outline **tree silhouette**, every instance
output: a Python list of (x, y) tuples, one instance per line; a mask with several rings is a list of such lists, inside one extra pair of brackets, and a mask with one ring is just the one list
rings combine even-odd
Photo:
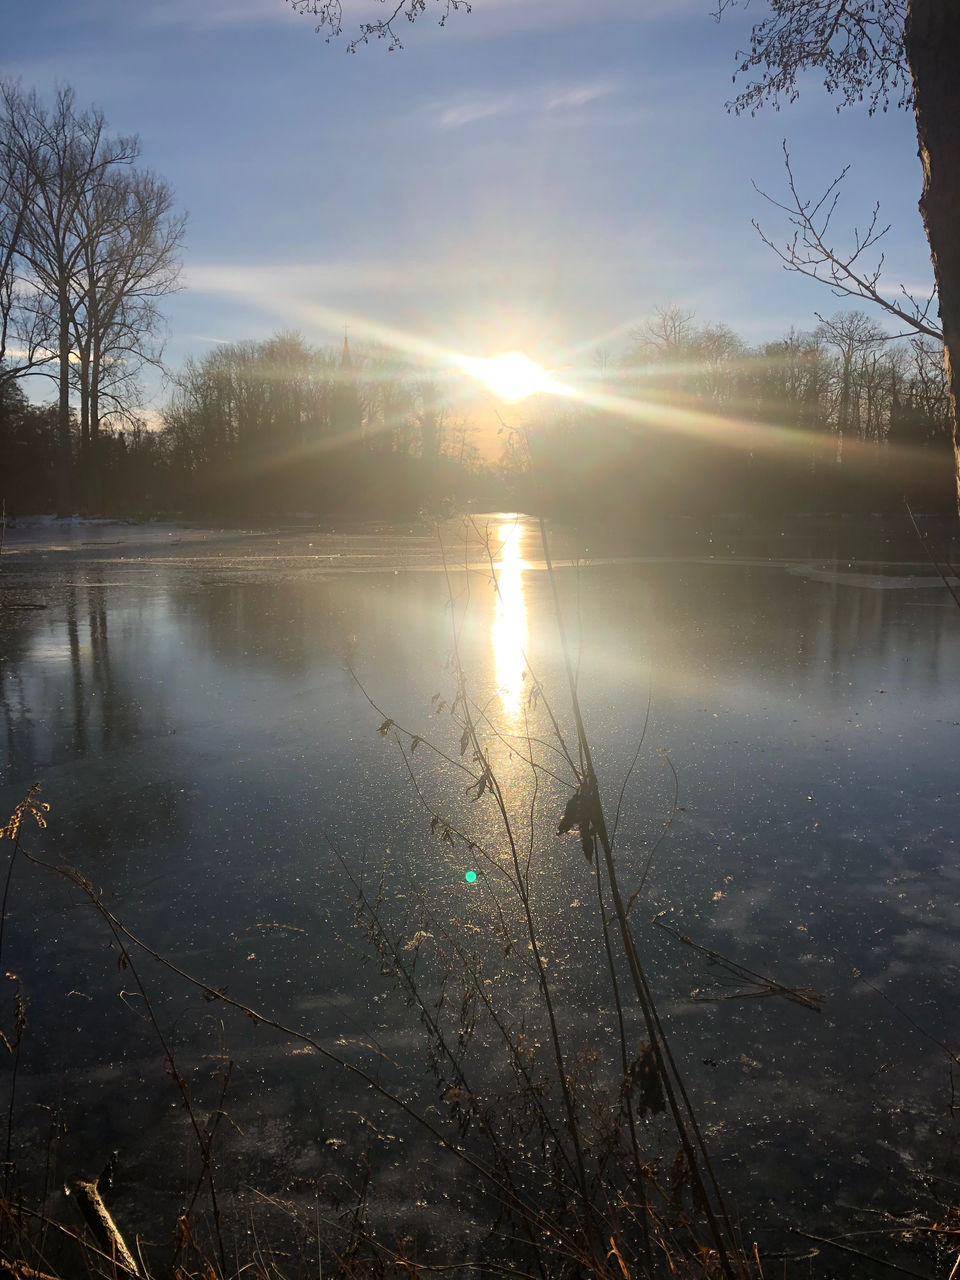
[(178, 266), (176, 256), (185, 221), (173, 212), (173, 197), (164, 182), (132, 167), (140, 152), (136, 137), (109, 135), (102, 111), (78, 108), (72, 88), (60, 87), (50, 107), (15, 83), (3, 83), (0, 87), (0, 306), (3, 329), (2, 358), (11, 328), (20, 348), (7, 376), (19, 376), (42, 364), (56, 365), (58, 389), (57, 511), (67, 515), (73, 504), (71, 391), (78, 383), (81, 395), (83, 457), (92, 464), (93, 491), (82, 495), (97, 507), (96, 462), (102, 399), (111, 399), (113, 408), (128, 407), (130, 383), (137, 364), (154, 357), (149, 344), (159, 325), (155, 300), (175, 286)]

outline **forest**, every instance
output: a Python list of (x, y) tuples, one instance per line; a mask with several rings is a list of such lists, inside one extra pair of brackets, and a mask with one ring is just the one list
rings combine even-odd
[[(97, 504), (77, 498), (76, 510), (131, 519), (154, 515), (244, 519), (308, 512), (322, 519), (405, 519), (425, 510), (520, 508), (585, 520), (601, 494), (604, 517), (628, 525), (642, 513), (860, 512), (898, 508), (905, 498), (922, 510), (949, 511), (953, 498), (949, 405), (939, 344), (923, 337), (893, 339), (863, 313), (848, 310), (754, 348), (724, 324), (704, 324), (676, 307), (665, 307), (637, 330), (622, 351), (600, 353), (592, 367), (569, 378), (577, 397), (536, 396), (521, 406), (503, 405), (491, 427), (463, 387), (464, 377), (369, 344), (315, 347), (294, 331), (270, 339), (219, 345), (181, 368), (155, 426), (129, 406), (101, 414), (97, 433)], [(0, 439), (8, 516), (54, 511), (58, 505), (58, 407), (31, 404), (12, 378), (0, 390)], [(90, 434), (72, 407), (69, 420), (70, 471), (75, 478), (89, 468)]]

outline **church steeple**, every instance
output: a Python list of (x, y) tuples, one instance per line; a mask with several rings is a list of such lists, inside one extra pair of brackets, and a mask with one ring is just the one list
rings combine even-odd
[(358, 435), (362, 426), (362, 414), (357, 385), (357, 370), (352, 358), (345, 325), (344, 337), (339, 370), (334, 380), (331, 414), (332, 425), (338, 434), (348, 437)]

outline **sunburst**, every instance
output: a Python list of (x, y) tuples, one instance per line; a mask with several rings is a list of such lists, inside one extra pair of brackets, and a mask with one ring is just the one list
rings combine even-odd
[(465, 371), (486, 384), (497, 396), (506, 401), (515, 402), (537, 393), (558, 391), (557, 384), (545, 370), (520, 352), (512, 351), (488, 359), (464, 358), (462, 362)]

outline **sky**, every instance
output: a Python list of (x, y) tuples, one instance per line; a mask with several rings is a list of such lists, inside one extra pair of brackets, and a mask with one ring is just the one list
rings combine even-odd
[[(798, 102), (745, 119), (727, 112), (738, 50), (765, 9), (757, 0), (714, 21), (714, 0), (481, 0), (439, 25), (442, 4), (430, 0), (417, 24), (400, 23), (401, 50), (376, 41), (351, 54), (347, 37), (380, 0), (343, 0), (345, 35), (330, 42), (285, 0), (64, 0), (20, 5), (7, 0), (1, 29), (0, 72), (49, 97), (60, 83), (73, 85), (80, 105), (98, 105), (114, 131), (140, 135), (142, 165), (167, 179), (188, 214), (181, 292), (165, 302), (169, 369), (220, 344), (296, 328), (312, 343), (376, 339), (414, 352), (435, 348), (479, 357), (517, 349), (552, 369), (571, 369), (620, 350), (657, 306), (678, 305), (702, 323), (726, 323), (753, 345), (855, 305), (783, 268), (752, 227), (755, 218), (773, 239), (786, 239), (786, 219), (753, 186), (781, 199), (785, 192), (782, 145), (786, 140), (803, 194), (815, 197), (849, 164), (835, 220), (837, 245), (849, 243), (879, 200), (886, 237), (885, 285), (928, 293), (933, 278), (917, 207), (922, 176), (911, 115), (836, 108), (813, 77), (805, 78)], [(168, 393), (159, 378), (148, 381), (147, 401), (155, 410)]]

